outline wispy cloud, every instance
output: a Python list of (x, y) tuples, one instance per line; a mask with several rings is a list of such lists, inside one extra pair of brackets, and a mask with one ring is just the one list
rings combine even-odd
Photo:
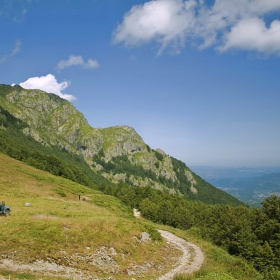
[[(246, 50), (252, 50), (266, 54), (276, 54), (280, 55), (280, 46), (279, 42), (280, 34), (280, 22), (279, 18), (280, 0), (239, 0), (235, 1), (223, 0), (214, 0), (213, 5), (207, 4), (207, 1), (199, 0), (152, 0), (143, 4), (134, 6), (124, 15), (123, 20), (113, 32), (113, 44), (122, 44), (128, 47), (133, 47), (152, 42), (156, 42), (159, 46), (158, 54), (167, 49), (178, 53), (184, 48), (187, 43), (198, 46), (199, 49), (204, 49), (210, 47), (215, 47), (218, 51), (225, 52), (233, 49)], [(269, 21), (266, 20), (268, 15)]]
[(25, 20), (25, 16), (27, 12), (27, 9), (26, 8), (22, 8), (21, 12), (17, 13), (13, 18), (13, 21), (19, 23), (23, 22)]
[(17, 40), (13, 49), (9, 54), (5, 55), (4, 56), (0, 58), (0, 64), (4, 63), (6, 61), (14, 56), (20, 51), (21, 47), (21, 42), (19, 39), (18, 42)]
[(30, 5), (31, 1), (27, 0), (1, 0), (0, 9), (0, 19), (3, 19), (17, 23), (21, 23), (25, 21), (26, 16), (28, 9), (26, 8)]
[(79, 66), (83, 68), (90, 69), (98, 68), (99, 66), (99, 64), (97, 60), (95, 59), (89, 59), (86, 61), (84, 61), (83, 57), (79, 55), (78, 56), (74, 55), (70, 55), (68, 59), (69, 60), (62, 60), (58, 63), (57, 64), (56, 68), (61, 71), (63, 69), (75, 66)]
[(26, 89), (39, 89), (45, 91), (49, 93), (53, 93), (64, 99), (69, 100), (67, 101), (72, 101), (76, 99), (76, 97), (72, 95), (62, 93), (62, 91), (69, 87), (71, 83), (69, 81), (65, 81), (61, 83), (58, 83), (54, 75), (50, 74), (47, 74), (49, 75), (38, 77), (33, 77), (28, 79), (24, 82), (19, 84), (21, 85), (20, 86)]

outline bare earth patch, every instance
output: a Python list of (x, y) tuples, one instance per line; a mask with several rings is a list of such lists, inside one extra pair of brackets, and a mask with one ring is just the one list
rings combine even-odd
[[(83, 280), (90, 279), (100, 279), (98, 278), (94, 278), (90, 275), (86, 275), (81, 271), (70, 267), (59, 265), (41, 260), (39, 260), (31, 264), (24, 264), (16, 262), (12, 260), (3, 260), (1, 264), (0, 263), (0, 268), (12, 271), (25, 272), (32, 272), (36, 274), (38, 273), (43, 274), (47, 276), (54, 276), (54, 277), (58, 276), (66, 278), (71, 278)], [(0, 280), (5, 279), (7, 278), (0, 278)]]

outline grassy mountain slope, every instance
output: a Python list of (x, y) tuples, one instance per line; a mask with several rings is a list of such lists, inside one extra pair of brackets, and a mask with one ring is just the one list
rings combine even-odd
[[(192, 276), (179, 276), (175, 279), (211, 279), (224, 280), (241, 279), (245, 280), (254, 279), (262, 279), (259, 274), (239, 258), (230, 256), (224, 251), (196, 237), (195, 229), (185, 232), (133, 218), (132, 210), (116, 199), (63, 178), (57, 177), (29, 166), (0, 153), (0, 187), (1, 199), (12, 207), (12, 215), (8, 217), (0, 216), (1, 228), (0, 249), (1, 247), (0, 275), (8, 279), (75, 279), (132, 279), (155, 279), (173, 266), (174, 259), (179, 252), (161, 240), (155, 231), (156, 228), (172, 231), (178, 235), (199, 245), (205, 253), (205, 261), (201, 271)], [(155, 241), (139, 242), (143, 231), (149, 232)], [(86, 201), (78, 201), (79, 194), (83, 197), (88, 197)], [(32, 203), (30, 207), (25, 206), (26, 202)]]
[[(146, 144), (133, 128), (126, 126), (119, 126), (102, 129), (96, 129), (91, 127), (81, 113), (76, 110), (72, 104), (53, 94), (49, 94), (39, 90), (26, 90), (18, 86), (0, 85), (0, 103), (2, 108), (0, 114), (0, 124), (2, 135), (2, 146), (9, 145), (9, 148), (3, 147), (2, 150), (12, 156), (11, 143), (21, 139), (19, 143), (28, 155), (26, 162), (32, 165), (30, 153), (26, 151), (30, 148), (31, 138), (41, 144), (40, 148), (32, 142), (34, 152), (45, 153), (48, 149), (55, 153), (56, 159), (51, 159), (43, 167), (59, 166), (64, 170), (55, 170), (54, 174), (63, 176), (67, 173), (68, 178), (87, 185), (102, 177), (108, 179), (103, 182), (108, 185), (108, 180), (114, 184), (123, 183), (134, 186), (149, 187), (156, 189), (165, 190), (191, 200), (197, 200), (212, 204), (220, 203), (234, 205), (241, 205), (242, 203), (222, 190), (215, 188), (195, 174), (182, 162), (165, 154), (162, 150), (158, 149), (153, 150)], [(68, 167), (63, 169), (61, 164), (57, 164), (57, 159), (67, 162)], [(36, 160), (35, 167), (40, 168), (39, 164), (40, 160)], [(75, 170), (73, 162), (80, 162)], [(29, 144), (23, 138), (23, 134), (28, 138)], [(86, 172), (85, 179), (79, 171)], [(81, 158), (87, 163), (87, 167), (82, 163)], [(21, 159), (22, 155), (16, 158)]]
[(27, 127), (27, 124), (16, 118), (0, 106), (0, 120), (1, 124), (0, 129), (0, 151), (14, 158), (27, 163), (39, 169), (51, 172), (52, 174), (61, 176), (82, 184), (93, 187), (97, 184), (102, 184), (106, 185), (111, 183), (100, 175), (93, 172), (83, 158), (77, 155), (69, 153), (64, 149), (60, 149), (55, 146), (44, 146), (33, 138), (25, 135), (21, 132)]
[[(139, 242), (142, 232), (146, 231), (160, 241), (159, 237), (153, 226), (148, 226), (133, 217), (132, 211), (116, 199), (73, 182), (35, 169), (25, 165), (0, 153), (1, 166), (0, 189), (1, 199), (12, 207), (12, 215), (8, 217), (0, 216), (1, 222), (1, 235), (0, 244), (2, 261), (7, 260), (13, 261), (17, 265), (24, 263), (29, 265), (40, 262), (46, 264), (54, 263), (58, 265), (55, 269), (71, 267), (73, 275), (85, 275), (85, 279), (90, 279), (88, 275), (92, 274), (103, 277), (114, 274), (114, 279), (127, 279), (129, 271), (136, 271), (135, 264), (146, 268), (144, 274), (147, 279), (154, 279), (158, 273), (162, 273), (170, 267), (162, 256), (167, 254), (168, 247), (162, 242), (154, 241), (147, 243)], [(21, 274), (8, 269), (6, 270), (0, 265), (2, 274), (17, 276)], [(79, 201), (77, 196), (87, 197), (87, 201)], [(43, 279), (55, 279), (60, 277), (51, 276)], [(155, 270), (160, 264), (164, 270)], [(26, 202), (31, 203), (31, 207), (25, 207)], [(30, 275), (26, 272), (28, 279), (34, 279)], [(177, 255), (176, 251), (171, 251), (171, 255)], [(38, 271), (39, 276), (45, 273)], [(54, 273), (54, 271), (47, 271), (47, 273)]]

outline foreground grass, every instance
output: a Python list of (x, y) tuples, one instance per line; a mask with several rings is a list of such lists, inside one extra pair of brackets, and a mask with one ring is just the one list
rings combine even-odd
[[(155, 229), (159, 228), (170, 231), (183, 238), (200, 246), (205, 255), (205, 260), (201, 270), (191, 276), (178, 275), (174, 279), (181, 280), (187, 280), (198, 279), (202, 280), (262, 279), (258, 273), (249, 266), (241, 259), (230, 256), (224, 251), (202, 240), (194, 229), (185, 232), (168, 227), (157, 225), (141, 219), (135, 219), (130, 209), (114, 198), (59, 177), (54, 176), (25, 165), (0, 153), (0, 199), (12, 207), (12, 215), (8, 217), (0, 216), (1, 231), (0, 248), (2, 259), (12, 259), (19, 263), (32, 263), (38, 260), (53, 262), (59, 265), (69, 265), (67, 258), (72, 256), (76, 260), (70, 267), (84, 271), (101, 279), (108, 279), (112, 274), (114, 279), (155, 279), (170, 269), (174, 263), (173, 259), (180, 253), (168, 247), (160, 239)], [(119, 272), (106, 269), (106, 266), (87, 265), (79, 261), (79, 257), (93, 254), (101, 248), (105, 248), (108, 252), (112, 247), (117, 254), (111, 256), (119, 266)], [(0, 274), (7, 279), (61, 279), (61, 277), (47, 276), (43, 273), (16, 271), (5, 269), (0, 270)], [(146, 245), (138, 242), (143, 231), (148, 231), (155, 240)], [(138, 266), (147, 268), (148, 263), (151, 268), (136, 275), (129, 275), (129, 271)], [(82, 197), (87, 197), (87, 201), (79, 201), (78, 195)], [(25, 206), (26, 202), (31, 203), (30, 207)]]
[[(139, 242), (143, 231), (147, 231), (155, 236), (155, 228), (147, 225), (134, 217), (131, 210), (116, 199), (62, 178), (56, 177), (44, 172), (40, 171), (0, 154), (0, 191), (1, 195), (0, 199), (12, 208), (11, 216), (7, 217), (1, 216), (1, 233), (0, 246), (2, 259), (12, 259), (17, 262), (32, 263), (38, 260), (53, 262), (59, 265), (68, 265), (66, 256), (72, 256), (76, 261), (70, 266), (77, 269), (84, 270), (88, 273), (102, 278), (114, 274), (114, 279), (127, 279), (128, 271), (133, 269), (135, 265), (145, 266), (150, 263), (151, 269), (145, 272), (145, 279), (155, 279), (156, 275), (169, 269), (171, 264), (164, 260), (163, 256), (166, 255), (168, 249), (158, 235), (158, 240), (150, 242), (146, 245)], [(85, 263), (78, 260), (94, 254), (101, 248), (105, 248), (107, 252), (114, 251), (113, 259), (119, 266), (118, 271), (108, 271), (106, 264), (104, 266), (93, 265), (85, 267)], [(10, 279), (36, 279), (43, 276), (2, 270), (0, 275), (13, 277)], [(86, 201), (79, 201), (78, 195), (87, 197)], [(151, 268), (161, 265), (162, 272)], [(30, 203), (31, 207), (26, 207), (24, 203)], [(52, 276), (49, 279), (60, 279)], [(178, 253), (175, 251), (170, 255)]]

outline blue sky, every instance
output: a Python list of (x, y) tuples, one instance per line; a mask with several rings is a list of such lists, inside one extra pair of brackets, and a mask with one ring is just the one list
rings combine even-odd
[(208, 0), (155, 0), (151, 1), (129, 0), (60, 0), (0, 0), (0, 84), (19, 84), (27, 88), (38, 88), (55, 93), (68, 100), (84, 115), (92, 126), (101, 128), (117, 125), (128, 125), (133, 127), (151, 148), (160, 148), (170, 155), (182, 160), (189, 166), (199, 165), (224, 166), (280, 166), (280, 0)]

